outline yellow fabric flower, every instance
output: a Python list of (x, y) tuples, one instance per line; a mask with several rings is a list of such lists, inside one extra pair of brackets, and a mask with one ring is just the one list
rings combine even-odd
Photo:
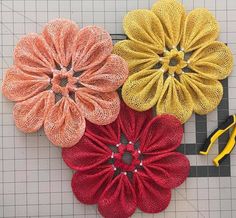
[(218, 80), (226, 78), (231, 72), (233, 65), (233, 57), (229, 48), (223, 43), (216, 40), (219, 34), (219, 27), (217, 22), (213, 15), (206, 9), (201, 8), (195, 9), (187, 15), (181, 3), (175, 0), (160, 0), (154, 4), (151, 10), (135, 10), (128, 13), (124, 19), (124, 31), (129, 39), (120, 42), (115, 45), (114, 52), (124, 58), (128, 62), (130, 74), (122, 89), (122, 96), (127, 105), (136, 110), (141, 111), (147, 110), (156, 105), (157, 113), (166, 113), (173, 114), (179, 118), (182, 123), (186, 122), (190, 117), (193, 111), (199, 114), (206, 114), (215, 109), (221, 100), (223, 95), (223, 89), (221, 84)]

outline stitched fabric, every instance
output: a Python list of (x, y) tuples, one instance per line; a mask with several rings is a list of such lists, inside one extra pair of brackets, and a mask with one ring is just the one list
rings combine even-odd
[(85, 118), (94, 124), (104, 125), (112, 122), (117, 118), (120, 107), (120, 103), (118, 95), (115, 90), (122, 85), (128, 75), (128, 67), (124, 60), (119, 56), (112, 54), (112, 41), (110, 35), (105, 31), (99, 27), (93, 26), (86, 27), (80, 30), (78, 26), (72, 21), (64, 19), (58, 19), (50, 22), (44, 27), (41, 34), (32, 33), (20, 39), (14, 51), (14, 65), (7, 70), (2, 88), (3, 94), (9, 99), (16, 102), (13, 112), (16, 125), (19, 129), (26, 133), (35, 132), (43, 126), (46, 134), (49, 139), (53, 144), (64, 147), (69, 147), (78, 142), (84, 133), (85, 129)]
[[(138, 206), (143, 212), (156, 213), (165, 209), (169, 204), (171, 197), (171, 189), (176, 187), (183, 183), (189, 173), (190, 166), (187, 158), (182, 154), (174, 151), (180, 145), (183, 133), (183, 129), (179, 120), (171, 115), (160, 115), (152, 119), (152, 115), (150, 110), (141, 113), (133, 110), (122, 103), (120, 113), (116, 121), (108, 125), (100, 126), (88, 123), (85, 134), (80, 141), (74, 146), (70, 148), (63, 148), (62, 153), (63, 159), (69, 167), (76, 171), (72, 179), (72, 190), (79, 201), (86, 204), (98, 204), (98, 208), (102, 216), (109, 218), (123, 218), (130, 217)], [(129, 162), (123, 157), (129, 153)], [(122, 141), (126, 138), (127, 142)]]
[(123, 57), (128, 63), (130, 74), (122, 89), (122, 96), (127, 105), (136, 110), (141, 111), (145, 111), (156, 105), (156, 112), (159, 114), (166, 113), (175, 115), (184, 123), (189, 119), (193, 112), (200, 114), (206, 114), (215, 109), (221, 100), (223, 95), (223, 89), (221, 84), (218, 80), (225, 79), (231, 72), (233, 65), (233, 56), (229, 48), (223, 43), (216, 40), (219, 34), (219, 26), (215, 18), (208, 10), (203, 8), (195, 9), (188, 14), (180, 2), (176, 0), (159, 0), (153, 6), (151, 10), (142, 9), (131, 11), (125, 16), (123, 24), (124, 30), (129, 39), (117, 43), (114, 48), (114, 53)]

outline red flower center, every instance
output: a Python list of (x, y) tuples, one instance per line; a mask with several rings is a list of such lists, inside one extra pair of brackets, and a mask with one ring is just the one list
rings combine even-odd
[(126, 145), (120, 143), (115, 146), (119, 149), (118, 150), (117, 152), (112, 154), (111, 158), (113, 161), (114, 170), (120, 169), (119, 170), (124, 173), (137, 171), (138, 167), (139, 169), (141, 165), (142, 167), (141, 153), (139, 149), (135, 149), (135, 147), (133, 142), (130, 142)]

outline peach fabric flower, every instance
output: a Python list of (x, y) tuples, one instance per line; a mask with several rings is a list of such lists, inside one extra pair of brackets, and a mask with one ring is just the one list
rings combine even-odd
[(70, 147), (77, 143), (84, 134), (86, 124), (85, 119), (97, 125), (105, 125), (111, 123), (117, 118), (120, 108), (120, 101), (116, 89), (123, 84), (128, 75), (128, 68), (126, 62), (119, 56), (112, 54), (112, 40), (109, 34), (101, 28), (94, 26), (86, 27), (80, 30), (76, 23), (66, 19), (57, 19), (48, 23), (43, 29), (41, 34), (32, 33), (22, 38), (18, 43), (14, 51), (14, 65), (7, 70), (3, 84), (2, 90), (4, 95), (9, 99), (16, 102), (13, 113), (16, 126), (25, 133), (30, 133), (39, 130), (43, 125), (46, 135), (53, 144), (64, 147)]

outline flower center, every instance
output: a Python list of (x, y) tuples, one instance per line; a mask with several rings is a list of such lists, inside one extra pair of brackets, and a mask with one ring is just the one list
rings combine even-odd
[(131, 172), (136, 172), (142, 165), (141, 151), (138, 149), (136, 149), (133, 142), (129, 142), (127, 145), (120, 143), (116, 145), (117, 149), (117, 152), (113, 152), (111, 158), (113, 165), (114, 170), (117, 170), (124, 173)]
[(81, 72), (74, 72), (72, 68), (69, 69), (69, 67), (57, 67), (56, 69), (52, 70), (52, 79), (50, 80), (51, 84), (51, 87), (50, 87), (55, 94), (56, 97), (57, 95), (56, 101), (58, 101), (64, 96), (69, 97), (74, 100), (75, 100), (73, 96), (80, 86), (79, 79)]
[(180, 62), (178, 57), (176, 56), (174, 57), (172, 57), (169, 62), (170, 67), (171, 66), (175, 66), (179, 64), (179, 62)]
[(66, 86), (68, 83), (68, 78), (66, 77), (62, 78), (61, 78), (59, 86), (60, 85), (62, 87), (66, 87)]
[(187, 67), (188, 64), (186, 60), (185, 62), (185, 54), (182, 50), (180, 51), (176, 48), (174, 48), (170, 50), (165, 50), (163, 53), (163, 54), (158, 55), (160, 56), (158, 65), (161, 71), (168, 74), (170, 76), (180, 75), (180, 74), (184, 73), (184, 71), (183, 69)]
[(132, 162), (132, 158), (133, 160), (132, 154), (129, 152), (124, 152), (122, 157), (122, 161), (126, 164), (130, 165)]

